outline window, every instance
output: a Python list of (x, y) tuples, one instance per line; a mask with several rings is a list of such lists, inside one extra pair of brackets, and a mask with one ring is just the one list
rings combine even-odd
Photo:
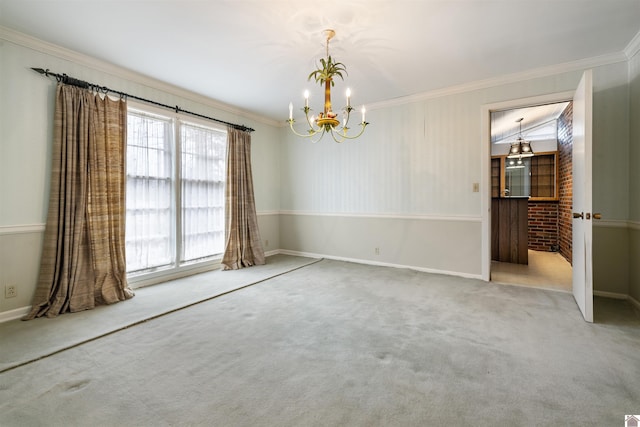
[(213, 255), (222, 253), (224, 246), (224, 208), (226, 165), (226, 132), (219, 131), (186, 123), (181, 123), (181, 150), (182, 160), (181, 164), (182, 224), (182, 246), (181, 261), (186, 262), (209, 257)]
[(226, 165), (226, 130), (186, 120), (179, 116), (172, 117), (130, 106), (128, 114), (127, 145), (126, 251), (128, 273), (145, 273), (161, 270), (176, 269), (188, 264), (210, 261), (221, 255), (224, 249), (224, 208)]

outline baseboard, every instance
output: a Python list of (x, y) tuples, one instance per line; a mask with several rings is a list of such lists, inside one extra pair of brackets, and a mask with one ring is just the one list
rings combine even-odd
[(594, 290), (593, 293), (594, 296), (604, 297), (614, 299), (626, 300), (630, 298), (629, 296), (625, 294), (609, 292), (605, 291), (600, 291)]
[(440, 274), (465, 278), (476, 279), (481, 279), (481, 274), (474, 274), (457, 272), (435, 269), (406, 265), (374, 261), (362, 259), (343, 257), (296, 251), (284, 250), (280, 250), (280, 253), (295, 256), (301, 256), (313, 258), (321, 258), (339, 261), (351, 262), (361, 264), (397, 268), (403, 268), (423, 272), (435, 274)]
[(630, 295), (609, 292), (603, 291), (593, 291), (593, 295), (596, 296), (629, 301), (636, 309), (640, 310), (640, 302)]
[(30, 312), (32, 306), (28, 306), (20, 308), (3, 312), (0, 312), (0, 323), (2, 323), (22, 318)]
[[(331, 256), (305, 252), (278, 249), (266, 252), (264, 256), (268, 257), (280, 254), (313, 258), (322, 258), (368, 265), (398, 268), (405, 268), (428, 273), (439, 274), (475, 279), (481, 279), (481, 275), (477, 275), (457, 272), (396, 264), (372, 261), (353, 258)], [(627, 300), (640, 311), (640, 302), (631, 296), (625, 294), (594, 290), (592, 295), (603, 297), (623, 300)], [(0, 312), (0, 323), (9, 321), (21, 318), (30, 312), (31, 306), (20, 308), (3, 312)]]

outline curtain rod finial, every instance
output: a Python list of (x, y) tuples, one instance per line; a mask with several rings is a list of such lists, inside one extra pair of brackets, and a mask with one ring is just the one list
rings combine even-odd
[(47, 71), (41, 68), (36, 68), (32, 67), (31, 69), (41, 74), (43, 74), (47, 73)]

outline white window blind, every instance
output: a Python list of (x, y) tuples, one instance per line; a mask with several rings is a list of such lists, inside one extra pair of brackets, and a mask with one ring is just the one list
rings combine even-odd
[(170, 117), (130, 108), (128, 115), (127, 160), (126, 252), (128, 273), (142, 274), (148, 272), (177, 269), (186, 264), (209, 261), (222, 254), (224, 247), (224, 206), (226, 167), (226, 131), (196, 123), (179, 121), (179, 117)]

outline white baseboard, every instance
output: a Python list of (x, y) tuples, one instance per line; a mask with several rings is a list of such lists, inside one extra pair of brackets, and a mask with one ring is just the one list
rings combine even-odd
[(439, 274), (475, 279), (481, 279), (481, 274), (474, 274), (457, 272), (435, 269), (406, 265), (374, 261), (363, 259), (340, 257), (328, 255), (286, 250), (280, 250), (280, 253), (295, 256), (301, 256), (313, 258), (321, 258), (370, 265), (397, 268), (404, 268), (428, 273)]
[(633, 305), (639, 310), (640, 310), (640, 301), (636, 300), (636, 299), (629, 295), (628, 298), (628, 299), (631, 303)]
[(3, 312), (0, 312), (0, 323), (7, 322), (13, 320), (19, 319), (23, 317), (29, 313), (31, 309), (31, 306), (28, 306), (20, 308), (11, 310)]

